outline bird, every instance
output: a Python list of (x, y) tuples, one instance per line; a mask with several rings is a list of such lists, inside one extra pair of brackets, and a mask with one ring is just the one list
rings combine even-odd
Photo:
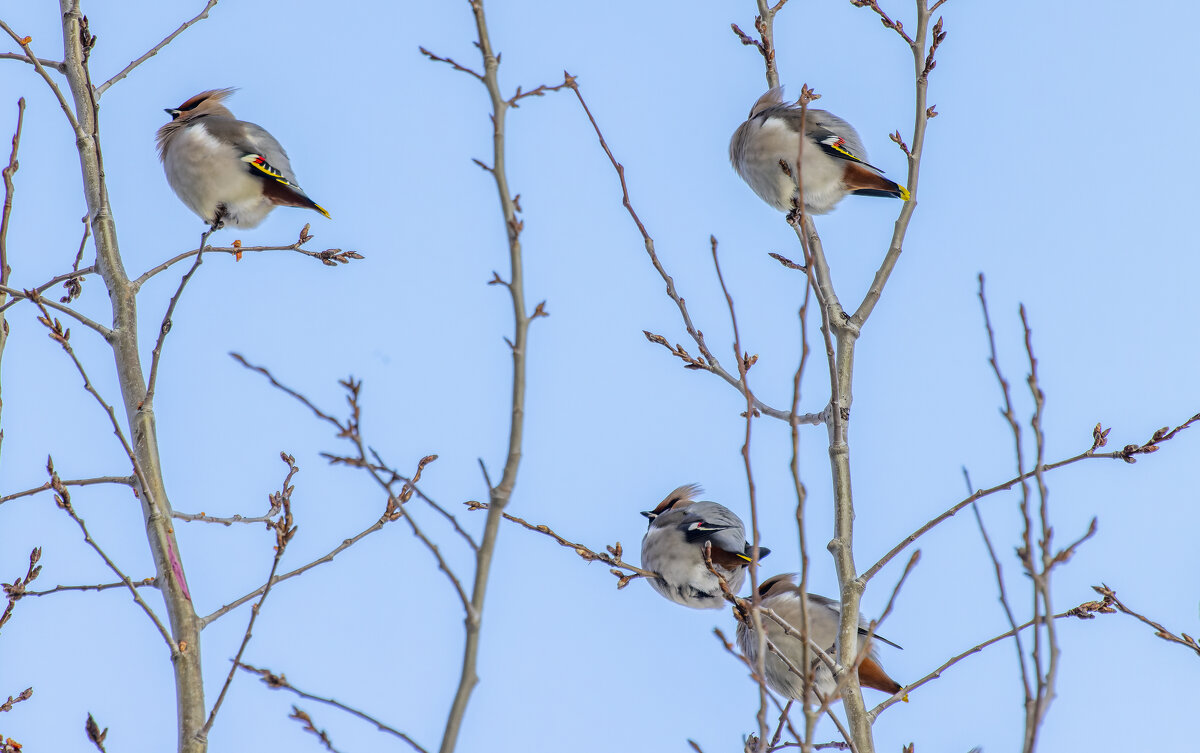
[[(640, 513), (650, 520), (642, 542), (641, 561), (643, 568), (657, 573), (658, 577), (649, 579), (650, 585), (661, 595), (674, 602), (697, 609), (720, 609), (724, 600), (718, 579), (706, 567), (703, 554), (705, 542), (711, 543), (711, 557), (714, 569), (724, 577), (731, 591), (736, 594), (744, 583), (746, 569), (751, 561), (752, 546), (745, 540), (744, 525), (737, 515), (718, 503), (694, 500), (703, 491), (698, 485), (690, 484), (674, 489), (655, 509)], [(768, 556), (770, 550), (759, 546), (758, 559)]]
[[(771, 577), (761, 583), (758, 590), (761, 605), (772, 610), (798, 632), (803, 624), (795, 573), (786, 573)], [(807, 596), (810, 639), (836, 660), (835, 649), (839, 626), (841, 606), (839, 602), (810, 592)], [(796, 674), (774, 653), (768, 653), (765, 664), (767, 685), (788, 699), (801, 700), (804, 692), (804, 679)], [(876, 649), (873, 645), (861, 663), (858, 672), (860, 685), (895, 695), (903, 687), (889, 676), (880, 665)], [(801, 671), (802, 653), (800, 638), (785, 634), (783, 627), (764, 615), (762, 624), (770, 641)], [(816, 704), (832, 697), (837, 689), (837, 683), (829, 667), (810, 650), (814, 694), (809, 694), (808, 703)], [(759, 643), (757, 635), (746, 612), (735, 607), (735, 616), (738, 620), (736, 635), (738, 646), (749, 661), (757, 663)], [(859, 636), (866, 636), (868, 632), (866, 620), (860, 620)], [(872, 639), (900, 649), (898, 645), (875, 634)]]
[(783, 102), (783, 87), (775, 87), (763, 94), (752, 107), (748, 119), (735, 130), (730, 142), (730, 160), (737, 173), (759, 197), (777, 210), (791, 212), (797, 192), (797, 181), (802, 181), (804, 209), (811, 214), (827, 214), (847, 194), (894, 197), (907, 201), (912, 197), (907, 189), (884, 177), (882, 171), (867, 162), (867, 154), (858, 134), (848, 122), (824, 110), (808, 108), (802, 118), (799, 104)]
[(185, 205), (215, 229), (228, 224), (241, 228), (254, 228), (277, 206), (292, 206), (313, 209), (329, 219), (329, 213), (307, 196), (299, 186), (287, 155), (277, 140), (263, 128), (253, 123), (237, 120), (223, 102), (237, 90), (231, 88), (202, 91), (177, 107), (164, 110), (173, 118), (157, 131), (157, 147), (169, 184)]

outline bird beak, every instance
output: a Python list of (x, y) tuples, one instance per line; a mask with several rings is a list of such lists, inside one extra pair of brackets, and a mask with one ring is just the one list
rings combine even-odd
[(167, 108), (163, 110), (168, 114), (174, 119), (180, 115), (180, 110), (176, 109)]
[(642, 511), (640, 514), (652, 521), (658, 516), (652, 511)]

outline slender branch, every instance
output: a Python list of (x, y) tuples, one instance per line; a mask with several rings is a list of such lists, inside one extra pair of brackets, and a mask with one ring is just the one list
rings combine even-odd
[(302, 698), (331, 706), (357, 717), (373, 725), (379, 730), (390, 734), (405, 741), (418, 753), (428, 753), (425, 749), (407, 735), (387, 725), (375, 718), (363, 712), (332, 699), (314, 695), (300, 689), (289, 683), (284, 673), (275, 674), (268, 669), (260, 669), (240, 662), (237, 666), (248, 672), (259, 675), (265, 684), (272, 689), (280, 689), (289, 691)]
[(385, 515), (370, 526), (357, 534), (344, 540), (326, 554), (303, 565), (285, 574), (274, 576), (269, 582), (249, 593), (223, 606), (207, 616), (198, 618), (199, 627), (203, 629), (216, 620), (263, 593), (265, 589), (278, 583), (295, 577), (316, 566), (330, 562), (338, 555), (365, 537), (380, 530), (391, 520)]
[(205, 7), (198, 15), (186, 22), (140, 57), (131, 62), (117, 74), (96, 88), (96, 99), (100, 98), (108, 88), (125, 77), (133, 70), (151, 57), (155, 55), (168, 44), (187, 29), (199, 21), (207, 18), (210, 10), (217, 4), (218, 0), (207, 0)]
[(340, 420), (321, 410), (306, 397), (297, 391), (290, 388), (278, 381), (267, 368), (251, 364), (240, 354), (232, 352), (228, 354), (246, 368), (256, 372), (266, 377), (272, 386), (297, 400), (306, 407), (319, 419), (331, 424), (339, 430), (339, 435), (349, 432), (350, 428), (343, 424)]
[[(629, 582), (638, 577), (651, 578), (659, 578), (658, 574), (622, 561), (623, 548), (620, 542), (606, 546), (607, 553), (595, 551), (582, 544), (568, 540), (545, 525), (534, 525), (525, 520), (507, 513), (501, 513), (504, 518), (533, 531), (546, 535), (553, 539), (561, 546), (574, 550), (576, 554), (586, 561), (600, 561), (613, 567), (628, 570), (630, 574), (626, 574), (616, 570), (610, 570), (618, 579), (618, 589), (624, 588)], [(470, 510), (490, 509), (488, 504), (475, 501), (469, 501), (465, 503)]]
[(275, 533), (276, 541), (273, 560), (269, 575), (258, 602), (254, 605), (242, 640), (223, 685), (205, 724), (195, 733), (195, 738), (202, 743), (207, 741), (207, 736), (213, 725), (252, 635), (253, 626), (270, 591), (281, 559), (288, 544), (295, 535), (296, 529), (291, 511), (291, 496), (294, 488), (291, 484), (292, 479), (299, 470), (295, 463), (294, 457), (281, 452), (281, 458), (288, 466), (288, 472), (279, 492), (271, 493), (271, 506), (283, 510), (280, 518), (267, 524)]
[(230, 255), (239, 261), (243, 253), (259, 253), (275, 251), (292, 251), (317, 260), (326, 266), (335, 266), (366, 258), (356, 251), (344, 251), (339, 248), (327, 249), (323, 251), (309, 251), (302, 246), (315, 237), (309, 234), (310, 225), (306, 224), (301, 230), (298, 241), (288, 245), (250, 246), (235, 245), (228, 247), (220, 247), (206, 246), (181, 253), (149, 269), (131, 283), (135, 290), (141, 287), (146, 281), (176, 264), (194, 256), (217, 253)]
[[(121, 582), (92, 585), (60, 585), (44, 591), (25, 591), (23, 596), (44, 596), (60, 592), (81, 591), (100, 591), (126, 587), (127, 583)], [(138, 581), (132, 581), (132, 585), (139, 588), (156, 586), (154, 577), (148, 577)]]
[[(1007, 631), (982, 642), (954, 656), (920, 679), (906, 686), (896, 694), (879, 704), (867, 713), (873, 722), (882, 711), (896, 703), (916, 689), (940, 677), (945, 670), (966, 658), (1000, 641), (1013, 636), (1035, 624), (1038, 620), (1031, 620), (1012, 630)], [(1087, 618), (1092, 611), (1106, 612), (1111, 610), (1101, 608), (1089, 609), (1089, 605), (1100, 605), (1100, 602), (1091, 602), (1053, 616), (1055, 620), (1071, 616)]]
[[(46, 282), (32, 289), (32, 291), (40, 294), (57, 284), (79, 278), (96, 273), (96, 267), (93, 265), (58, 275)], [(23, 294), (18, 297), (0, 306), (0, 314), (25, 298)], [(72, 310), (64, 308), (59, 309), (73, 316), (77, 315)], [(0, 280), (0, 285), (4, 285), (4, 281)], [(0, 293), (1, 302), (3, 293)]]
[[(1044, 464), (1042, 472), (1052, 471), (1083, 460), (1096, 459), (1121, 460), (1127, 463), (1136, 462), (1136, 455), (1153, 453), (1166, 441), (1174, 437), (1177, 432), (1187, 428), (1200, 419), (1199, 413), (1168, 432), (1166, 427), (1159, 430), (1143, 445), (1130, 444), (1120, 450), (1104, 453), (1095, 452), (1096, 448), (1106, 446), (1108, 430), (1102, 430), (1098, 425), (1094, 433), (1095, 439), (1092, 449), (1054, 463)], [(898, 554), (934, 527), (980, 499), (1002, 491), (1010, 490), (1013, 486), (1035, 476), (1037, 470), (1031, 470), (987, 489), (980, 490), (957, 503), (920, 527), (904, 539), (859, 577), (865, 582), (873, 577)]]
[[(132, 476), (125, 477), (111, 476), (82, 479), (71, 479), (60, 481), (64, 486), (86, 486), (98, 484), (120, 484), (132, 487), (136, 482), (136, 478)], [(40, 486), (6, 495), (0, 495), (0, 503), (40, 493), (45, 491), (49, 491), (52, 487), (50, 481)]]
[(161, 323), (155, 345), (152, 351), (151, 366), (145, 394), (142, 401), (142, 406), (147, 409), (152, 410), (162, 349), (166, 336), (173, 326), (172, 317), (177, 304), (187, 284), (197, 271), (203, 260), (203, 250), (206, 242), (210, 235), (218, 229), (219, 224), (215, 223), (203, 232), (200, 241), (193, 265), (182, 277), (175, 293), (171, 298)]
[[(19, 168), (17, 157), (23, 126), (23, 119), (25, 108), (25, 100), (22, 96), (17, 102), (17, 122), (12, 140), (12, 146), (8, 163), (0, 172), (3, 181), (5, 192), (3, 204), (0, 210), (0, 289), (7, 285), (12, 270), (8, 262), (7, 238), (15, 188), (13, 177)], [(3, 310), (16, 301), (6, 302), (6, 294), (0, 290), (0, 360), (2, 359), (9, 331), (8, 324), (3, 315)], [(0, 411), (3, 407), (2, 392), (0, 389)], [(0, 428), (0, 443), (3, 439), (3, 430)]]
[(106, 340), (111, 340), (113, 333), (111, 329), (96, 322), (75, 310), (63, 304), (44, 299), (36, 291), (16, 289), (8, 286), (0, 285), (0, 293), (12, 296), (14, 300), (7, 305), (11, 305), (18, 300), (28, 300), (41, 307), (43, 306), (65, 314), (98, 333)]
[[(971, 505), (980, 532), (993, 565), (1000, 601), (1010, 626), (1015, 631), (1017, 627), (1016, 619), (1007, 596), (1002, 567), (993, 547), (977, 504)], [(1014, 642), (1018, 658), (1023, 686), (1027, 698), (1031, 696), (1032, 690), (1029, 680), (1026, 665), (1024, 661), (1024, 650), (1019, 632), (1015, 632), (1014, 637)], [(968, 491), (970, 489), (970, 482), (967, 476)], [(966, 473), (964, 468), (964, 477)]]
[[(36, 70), (50, 88), (57, 99), (73, 130), (78, 134), (80, 130), (80, 125), (74, 113), (57, 84), (50, 76), (41, 59), (34, 55), (30, 46), (32, 40), (30, 36), (21, 37), (8, 26), (4, 21), (0, 19), (0, 26), (22, 49), (24, 53), (23, 59), (33, 65)], [(63, 73), (67, 72), (66, 62), (46, 61), (54, 68)]]
[(77, 524), (84, 536), (85, 542), (95, 551), (131, 594), (135, 602), (143, 611), (159, 631), (171, 653), (173, 661), (178, 655), (186, 650), (186, 645), (176, 644), (169, 632), (157, 615), (140, 596), (135, 585), (120, 569), (90, 535), (83, 519), (74, 511), (68, 489), (59, 480), (54, 468), (52, 459), (48, 459), (47, 469), (55, 495), (56, 504), (68, 514)]
[[(43, 67), (53, 69), (61, 73), (65, 73), (65, 64), (60, 61), (53, 60), (45, 58), (37, 58), (37, 60)], [(0, 59), (16, 60), (28, 63), (32, 65), (32, 62), (28, 56), (24, 54), (8, 53), (0, 53)]]
[[(654, 242), (632, 204), (623, 165), (616, 160), (573, 77), (568, 76), (570, 85), (592, 126), (602, 148), (617, 174), (622, 192), (622, 203), (641, 234), (646, 252), (653, 266), (665, 283), (667, 296), (677, 305), (686, 330), (696, 343), (700, 353), (700, 357), (692, 358), (679, 344), (672, 348), (662, 336), (645, 331), (645, 335), (650, 341), (664, 346), (675, 355), (683, 359), (687, 367), (708, 371), (718, 376), (736, 389), (745, 397), (747, 390), (743, 383), (724, 369), (708, 347), (703, 334), (693, 323), (685, 301), (677, 292), (673, 279), (666, 271), (657, 255)], [(799, 414), (774, 408), (754, 398), (754, 409), (770, 417), (782, 420), (815, 425), (822, 422), (822, 414)]]
[[(1115, 592), (1104, 584), (1092, 588), (1104, 597), (1104, 606), (1112, 605), (1109, 609), (1099, 608), (1092, 611), (1110, 612), (1112, 606), (1121, 612), (1134, 617), (1145, 624), (1154, 628), (1156, 636), (1172, 643), (1176, 643), (1189, 648), (1200, 656), (1200, 643), (1194, 638), (1186, 633), (1176, 635), (1159, 623), (1148, 618), (1129, 608), (1118, 599)], [(1075, 615), (1083, 617), (1092, 617), (1091, 613)]]
[[(746, 409), (744, 413), (745, 422), (741, 452), (746, 479), (751, 517), (751, 558), (749, 568), (751, 598), (748, 616), (758, 642), (756, 675), (759, 679), (759, 710), (757, 715), (761, 750), (765, 750), (768, 731), (767, 720), (767, 694), (765, 666), (768, 640), (762, 625), (761, 608), (761, 597), (758, 586), (758, 572), (760, 545), (760, 536), (757, 511), (757, 500), (750, 453), (755, 399), (748, 382), (748, 371), (757, 359), (743, 350), (733, 299), (724, 280), (719, 261), (716, 236), (710, 236), (711, 254), (716, 275), (727, 304), (734, 338), (733, 349), (734, 356), (737, 360), (739, 381), (745, 388)], [(706, 544), (706, 560), (710, 560), (710, 544)]]

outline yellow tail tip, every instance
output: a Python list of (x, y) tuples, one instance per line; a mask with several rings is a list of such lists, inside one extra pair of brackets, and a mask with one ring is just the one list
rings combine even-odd
[(908, 189), (902, 186), (899, 186), (900, 193), (900, 197), (903, 201), (908, 202), (911, 198), (911, 194)]
[(318, 204), (314, 202), (313, 207), (316, 211), (320, 212), (326, 219), (331, 219), (331, 215), (328, 211)]

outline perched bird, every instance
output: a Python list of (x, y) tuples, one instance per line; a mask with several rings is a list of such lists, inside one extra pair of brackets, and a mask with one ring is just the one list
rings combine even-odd
[[(758, 588), (762, 606), (772, 610), (799, 632), (803, 624), (798, 588), (795, 584), (795, 573), (774, 576), (762, 582)], [(835, 649), (840, 617), (840, 602), (811, 593), (807, 595), (810, 639), (836, 659)], [(805, 682), (773, 653), (768, 653), (765, 664), (767, 685), (789, 699), (801, 700)], [(876, 650), (873, 645), (859, 667), (860, 685), (894, 694), (903, 687), (885, 673), (879, 663)], [(786, 635), (782, 627), (765, 615), (762, 623), (770, 641), (802, 672), (802, 651), (800, 638)], [(737, 642), (744, 655), (752, 662), (757, 662), (759, 641), (747, 615), (735, 609), (738, 624), (736, 630)], [(828, 697), (835, 692), (837, 684), (829, 667), (810, 651), (811, 665), (814, 671), (813, 689), (822, 697)], [(875, 634), (872, 639), (897, 648), (901, 647)], [(860, 620), (859, 636), (867, 635), (867, 621)], [(819, 703), (819, 699), (810, 695), (809, 703)]]
[(158, 150), (169, 184), (185, 205), (216, 228), (228, 224), (244, 228), (256, 227), (275, 206), (292, 206), (312, 209), (329, 218), (329, 213), (310, 199), (298, 185), (286, 153), (277, 140), (257, 124), (237, 120), (223, 102), (235, 89), (217, 89), (203, 92), (192, 97), (178, 107), (164, 110), (173, 118), (157, 132)]
[(800, 106), (782, 102), (782, 87), (776, 87), (763, 94), (754, 105), (747, 120), (737, 128), (730, 141), (730, 159), (735, 170), (760, 198), (778, 210), (791, 212), (797, 192), (797, 181), (802, 181), (804, 207), (809, 214), (828, 214), (846, 194), (894, 197), (907, 201), (911, 195), (905, 188), (883, 177), (882, 171), (867, 163), (867, 154), (859, 136), (849, 123), (824, 110), (807, 108), (802, 129)]
[[(651, 586), (664, 597), (689, 607), (702, 609), (720, 608), (724, 602), (719, 582), (705, 564), (703, 552), (705, 543), (711, 542), (711, 557), (714, 569), (724, 577), (733, 593), (739, 592), (745, 578), (745, 571), (751, 560), (751, 545), (746, 542), (744, 527), (739, 517), (725, 507), (714, 502), (693, 500), (703, 491), (695, 484), (679, 487), (670, 493), (654, 510), (640, 513), (650, 520), (642, 542), (641, 561), (643, 568), (658, 573), (658, 578), (649, 580)], [(765, 557), (771, 550), (759, 546), (759, 559)]]

